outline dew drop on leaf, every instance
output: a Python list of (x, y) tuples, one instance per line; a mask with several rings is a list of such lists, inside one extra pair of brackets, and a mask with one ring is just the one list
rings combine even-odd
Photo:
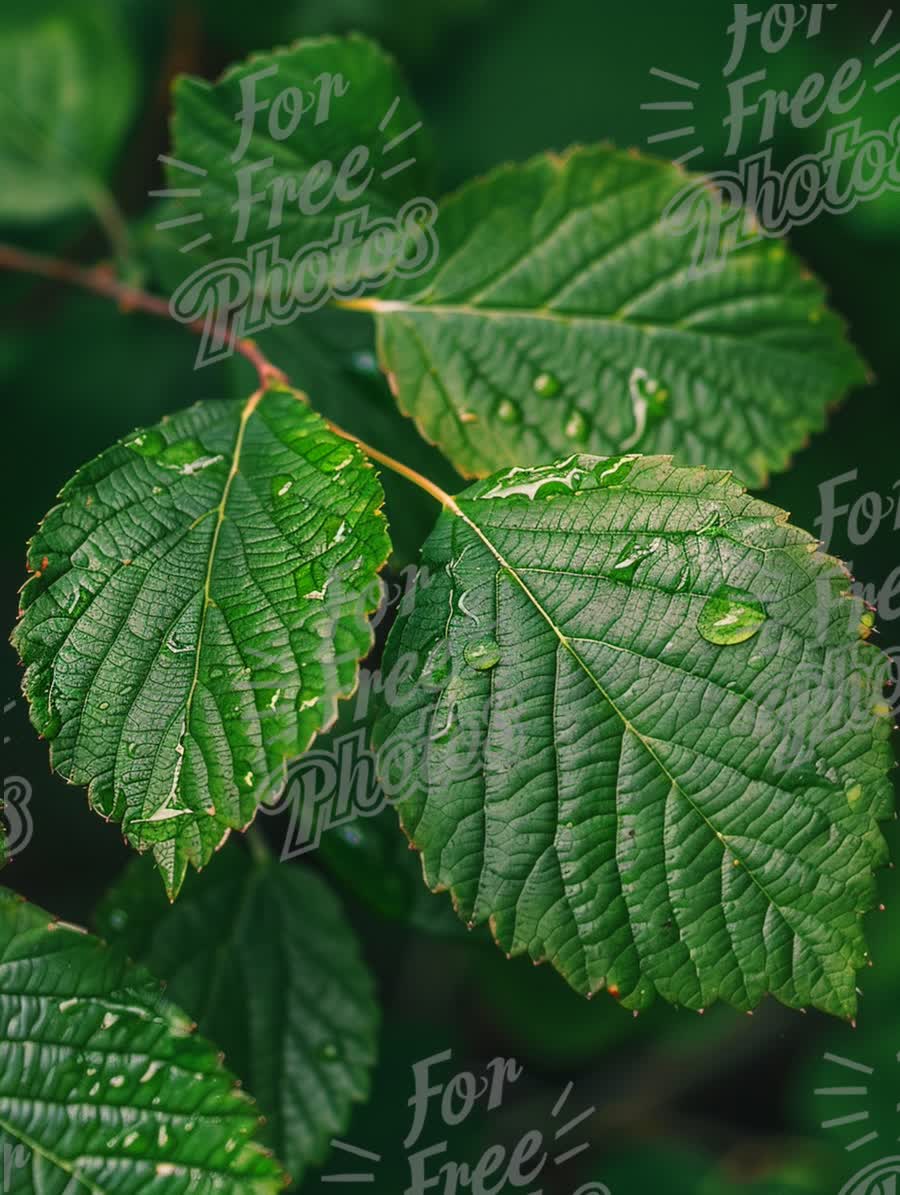
[(753, 637), (767, 620), (767, 614), (763, 605), (750, 592), (724, 585), (718, 588), (707, 600), (698, 618), (697, 627), (702, 637), (711, 643), (719, 645), (731, 645), (743, 642)]
[(589, 425), (587, 420), (583, 414), (578, 410), (574, 410), (570, 416), (565, 426), (565, 432), (568, 437), (579, 443), (583, 443), (587, 440), (589, 432)]
[(857, 805), (862, 796), (862, 786), (858, 783), (846, 788), (845, 792), (848, 803), (852, 808)]
[(467, 664), (479, 671), (486, 671), (492, 669), (501, 659), (501, 649), (494, 639), (484, 639), (467, 643), (464, 649), (464, 658)]
[(642, 562), (650, 557), (663, 546), (663, 540), (657, 537), (648, 542), (634, 542), (630, 543), (623, 554), (611, 568), (616, 580), (629, 582), (633, 579), (638, 567)]
[(518, 406), (510, 399), (502, 399), (497, 408), (497, 416), (500, 421), (507, 424), (515, 424), (521, 422), (521, 412)]
[(628, 386), (633, 418), (633, 432), (623, 446), (628, 448), (636, 446), (641, 440), (649, 425), (664, 413), (669, 399), (669, 390), (657, 379), (650, 376), (647, 370), (637, 366), (630, 375)]
[(188, 437), (172, 444), (155, 454), (158, 458), (157, 463), (165, 468), (174, 470), (185, 476), (192, 475), (224, 460), (223, 454), (209, 455), (198, 440)]
[(423, 667), (422, 677), (423, 683), (432, 688), (440, 688), (452, 673), (452, 660), (446, 640), (442, 639), (438, 641), (430, 651)]
[(620, 485), (626, 480), (633, 467), (634, 462), (639, 458), (635, 455), (626, 455), (624, 456), (615, 456), (604, 459), (594, 468), (594, 476), (600, 488), (607, 488)]
[(140, 455), (146, 457), (158, 456), (163, 450), (165, 446), (165, 440), (160, 432), (151, 429), (146, 431), (139, 432), (124, 442), (126, 447)]
[(586, 479), (591, 476), (577, 462), (579, 458), (573, 455), (566, 460), (550, 466), (514, 467), (506, 471), (498, 482), (482, 496), (489, 499), (520, 496), (531, 500), (550, 497), (567, 492), (575, 492), (583, 487)]
[(296, 591), (299, 598), (311, 598), (315, 600), (323, 600), (328, 579), (326, 571), (318, 561), (311, 561), (302, 565), (295, 571), (294, 576)]
[(533, 388), (536, 394), (543, 398), (551, 398), (558, 394), (561, 388), (560, 383), (556, 376), (549, 372), (543, 372), (534, 379)]
[(697, 535), (711, 533), (723, 525), (719, 511), (714, 510), (709, 513), (704, 521), (697, 529)]

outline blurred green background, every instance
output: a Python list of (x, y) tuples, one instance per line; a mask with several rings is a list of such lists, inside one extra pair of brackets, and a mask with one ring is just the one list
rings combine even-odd
[[(835, 1192), (867, 1162), (899, 1153), (900, 1045), (900, 884), (894, 870), (879, 877), (886, 912), (868, 918), (873, 968), (862, 975), (859, 1028), (766, 1004), (751, 1019), (717, 1007), (702, 1017), (658, 1006), (636, 1020), (608, 999), (583, 1003), (551, 972), (506, 960), (479, 935), (467, 936), (446, 913), (446, 897), (427, 898), (411, 885), (406, 852), (376, 823), (332, 840), (309, 863), (343, 877), (342, 890), (378, 979), (384, 1011), (381, 1058), (373, 1101), (358, 1112), (345, 1138), (383, 1154), (376, 1190), (402, 1191), (412, 1062), (452, 1047), (455, 1065), (479, 1072), (496, 1055), (514, 1055), (526, 1069), (501, 1109), (469, 1118), (450, 1140), (449, 1156), (475, 1162), (492, 1142), (515, 1143), (528, 1128), (548, 1128), (558, 1094), (573, 1080), (572, 1109), (597, 1106), (582, 1130), (591, 1149), (544, 1179), (544, 1191), (569, 1195), (583, 1183), (603, 1181), (615, 1195), (649, 1192)], [(447, 189), (499, 162), (598, 139), (640, 148), (667, 125), (641, 103), (674, 98), (672, 90), (648, 73), (653, 66), (699, 81), (693, 143), (705, 146), (692, 168), (726, 168), (724, 65), (732, 6), (719, 0), (650, 3), (619, 0), (239, 0), (111, 0), (58, 6), (94, 50), (87, 128), (36, 130), (76, 146), (79, 163), (39, 162), (32, 177), (0, 168), (0, 240), (89, 263), (109, 254), (98, 220), (116, 237), (120, 209), (138, 247), (133, 269), (152, 286), (166, 273), (151, 252), (147, 192), (163, 183), (157, 155), (167, 150), (168, 84), (182, 70), (212, 78), (233, 59), (307, 34), (360, 29), (395, 52), (434, 131), (442, 186)], [(193, 369), (195, 343), (185, 330), (50, 283), (0, 273), (0, 377), (4, 394), (8, 483), (2, 547), (4, 623), (13, 626), (26, 540), (73, 469), (129, 430), (194, 401), (235, 392), (240, 366)], [(792, 244), (824, 280), (877, 378), (870, 389), (853, 394), (766, 495), (815, 532), (823, 482), (854, 471), (837, 493), (843, 503), (871, 492), (897, 501), (900, 451), (897, 279), (900, 275), (900, 198), (890, 192), (839, 217), (825, 216), (792, 234)], [(28, 726), (14, 653), (3, 652), (5, 774), (21, 776), (33, 787), (34, 837), (2, 879), (65, 918), (89, 923), (95, 902), (128, 857), (117, 830), (89, 814), (83, 794), (50, 777), (45, 749)], [(371, 367), (371, 328), (365, 319), (335, 322), (326, 315), (279, 334), (282, 354), (326, 410), (350, 428), (373, 427), (408, 459), (452, 486), (452, 470), (396, 426), (387, 389)], [(844, 0), (813, 40), (796, 36), (779, 56), (764, 56), (752, 42), (741, 72), (765, 66), (773, 83), (794, 89), (813, 70), (831, 78), (847, 56), (875, 59), (870, 38), (887, 11), (883, 3)], [(851, 541), (846, 518), (839, 518), (829, 548), (851, 562), (856, 577), (879, 591), (900, 562), (900, 535), (893, 512), (864, 545)], [(17, 39), (29, 36), (45, 0), (8, 0), (0, 17), (0, 112), (17, 106)], [(26, 71), (45, 95), (65, 86), (72, 63), (56, 44), (36, 43)], [(434, 513), (394, 481), (387, 497), (411, 522), (395, 564), (406, 563)], [(773, 148), (779, 165), (824, 144), (825, 123), (801, 132), (782, 120)], [(854, 1081), (826, 1053), (874, 1067), (866, 1098), (826, 1099), (815, 1090)], [(897, 114), (900, 89), (870, 89), (859, 108), (866, 128), (887, 128)], [(883, 647), (900, 649), (900, 593), (885, 604), (879, 632)], [(361, 899), (367, 874), (380, 892), (378, 912)], [(823, 1129), (822, 1122), (863, 1111), (869, 1120)], [(878, 49), (900, 39), (900, 13)], [(865, 1132), (880, 1134), (863, 1148), (845, 1149)], [(896, 821), (887, 828), (895, 858), (900, 841)], [(69, 201), (76, 187), (87, 196), (80, 209)], [(691, 145), (671, 142), (672, 157)]]

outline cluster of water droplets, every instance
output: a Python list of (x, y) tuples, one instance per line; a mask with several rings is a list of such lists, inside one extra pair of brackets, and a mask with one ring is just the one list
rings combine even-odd
[(583, 458), (574, 455), (551, 466), (517, 467), (509, 469), (481, 497), (491, 499), (521, 497), (530, 501), (549, 498), (559, 495), (608, 488), (623, 484), (638, 457), (633, 455), (604, 458), (595, 463), (583, 462)]
[(141, 457), (152, 459), (158, 466), (173, 470), (184, 476), (190, 476), (213, 465), (223, 463), (226, 459), (224, 454), (209, 454), (198, 440), (188, 437), (168, 444), (162, 434), (156, 429), (149, 429), (137, 433), (124, 442), (126, 447)]

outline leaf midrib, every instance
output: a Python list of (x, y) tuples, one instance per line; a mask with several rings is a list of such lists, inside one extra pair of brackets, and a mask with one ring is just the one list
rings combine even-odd
[[(535, 320), (568, 326), (577, 325), (598, 325), (633, 330), (650, 336), (667, 335), (680, 338), (713, 339), (725, 344), (737, 345), (745, 348), (752, 347), (752, 336), (741, 336), (718, 329), (695, 328), (680, 321), (668, 324), (634, 320), (617, 314), (565, 314), (542, 307), (529, 308), (475, 307), (465, 304), (436, 304), (425, 302), (417, 303), (403, 300), (374, 299), (352, 300), (346, 304), (338, 302), (337, 306), (348, 306), (358, 310), (367, 310), (378, 316), (389, 316), (395, 314), (454, 316), (470, 318)], [(766, 351), (773, 357), (783, 358), (797, 366), (804, 364), (804, 354), (798, 350), (792, 350), (766, 344)], [(808, 371), (809, 363), (806, 359), (805, 364)]]
[[(242, 448), (247, 424), (267, 391), (260, 388), (249, 398), (243, 409), (234, 442), (231, 466), (222, 491), (222, 496), (216, 510), (216, 522), (211, 539), (203, 588), (203, 596), (200, 620), (194, 657), (194, 668), (190, 686), (184, 702), (184, 722), (179, 744), (183, 749), (184, 741), (190, 733), (191, 716), (194, 697), (198, 686), (204, 636), (209, 609), (212, 601), (211, 588), (220, 534), (226, 517), (226, 508), (234, 481), (239, 471)], [(168, 808), (177, 795), (179, 772), (166, 799), (154, 812), (154, 817)]]

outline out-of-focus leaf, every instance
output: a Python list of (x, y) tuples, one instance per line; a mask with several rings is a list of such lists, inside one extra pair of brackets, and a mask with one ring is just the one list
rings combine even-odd
[(98, 929), (112, 941), (121, 940), (130, 954), (166, 983), (168, 995), (198, 1019), (199, 1030), (216, 1041), (268, 1118), (263, 1136), (299, 1182), (307, 1166), (321, 1163), (334, 1136), (346, 1130), (354, 1104), (367, 1098), (376, 1051), (378, 1011), (371, 980), (343, 911), (324, 882), (307, 869), (288, 865), (253, 863), (236, 845), (225, 848), (202, 877), (192, 877), (175, 907), (169, 906), (147, 860), (135, 860), (98, 910)]
[(116, 5), (107, 0), (5, 0), (0, 41), (0, 221), (31, 222), (45, 220), (93, 204), (131, 120), (137, 91), (137, 75), (131, 47), (125, 36)]
[[(420, 114), (394, 61), (374, 43), (360, 36), (311, 39), (231, 67), (214, 85), (193, 77), (182, 77), (174, 88), (173, 155), (178, 164), (167, 167), (171, 187), (198, 192), (185, 203), (185, 210), (202, 218), (182, 228), (184, 245), (210, 234), (209, 251), (223, 258), (278, 237), (278, 254), (288, 261), (315, 242), (331, 245), (340, 230), (335, 219), (357, 212), (356, 222), (395, 218), (406, 201), (429, 192), (433, 154)], [(242, 177), (257, 199), (237, 207)], [(261, 107), (245, 120), (235, 116), (255, 103)]]

